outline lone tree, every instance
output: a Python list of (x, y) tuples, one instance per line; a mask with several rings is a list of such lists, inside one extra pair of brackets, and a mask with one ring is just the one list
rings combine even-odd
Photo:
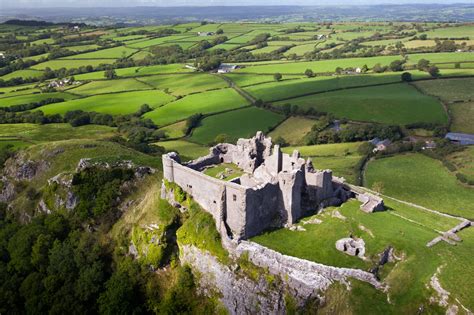
[(282, 80), (282, 76), (281, 73), (275, 73), (274, 76), (274, 80), (276, 81), (280, 81)]
[(117, 75), (115, 70), (113, 69), (107, 69), (105, 72), (104, 76), (108, 79), (113, 79), (117, 78)]
[(429, 60), (424, 59), (420, 59), (417, 64), (417, 69), (421, 71), (425, 71), (429, 68), (430, 62)]
[(385, 66), (381, 66), (380, 62), (379, 64), (378, 62), (375, 66), (374, 64), (373, 71), (376, 73), (381, 73), (386, 71), (386, 67)]
[(219, 29), (221, 28), (217, 29), (216, 34), (219, 35), (223, 34), (224, 33), (223, 29)]
[(412, 76), (410, 72), (404, 72), (401, 76), (401, 80), (404, 82), (411, 82), (412, 80)]
[(393, 71), (402, 71), (403, 69), (403, 64), (406, 62), (402, 60), (396, 60), (392, 62), (391, 62), (389, 66), (390, 70)]
[(312, 77), (314, 77), (314, 72), (310, 69), (306, 69), (304, 74), (309, 78)]
[(429, 74), (434, 78), (435, 78), (439, 77), (440, 73), (439, 74), (439, 69), (438, 67), (433, 65), (434, 66), (430, 66), (427, 71), (428, 71)]

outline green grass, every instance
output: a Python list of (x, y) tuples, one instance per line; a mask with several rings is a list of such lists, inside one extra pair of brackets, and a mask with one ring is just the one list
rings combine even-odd
[(433, 95), (438, 97), (447, 102), (459, 100), (474, 100), (474, 78), (455, 78), (451, 79), (423, 81), (417, 82), (414, 84), (426, 94)]
[(95, 44), (86, 44), (88, 45), (83, 45), (71, 46), (63, 47), (66, 49), (75, 52), (81, 52), (83, 51), (97, 49), (101, 47)]
[(445, 53), (434, 53), (416, 54), (412, 54), (408, 55), (408, 60), (410, 64), (415, 64), (421, 59), (426, 59), (433, 63), (444, 63), (455, 62), (474, 61), (474, 57), (472, 53), (468, 52), (447, 52)]
[(83, 95), (87, 95), (102, 94), (116, 92), (132, 91), (152, 89), (151, 87), (143, 83), (136, 80), (136, 79), (131, 78), (129, 79), (118, 79), (114, 80), (94, 81), (87, 83), (75, 88), (68, 90), (70, 92), (76, 94)]
[(62, 98), (66, 100), (70, 100), (78, 97), (71, 94), (62, 92), (54, 92), (52, 93), (42, 93), (22, 95), (8, 98), (4, 98), (0, 100), (0, 106), (10, 106), (14, 105), (27, 104), (31, 103), (36, 102), (50, 98)]
[(198, 144), (189, 142), (184, 140), (177, 140), (175, 141), (164, 141), (156, 143), (158, 145), (164, 147), (166, 151), (170, 152), (174, 151), (179, 153), (182, 160), (190, 160), (195, 159), (199, 157), (207, 155), (209, 152), (209, 148)]
[(338, 91), (302, 97), (276, 103), (277, 106), (281, 106), (287, 103), (293, 104), (305, 109), (309, 108), (313, 108), (318, 111), (330, 113), (334, 115), (338, 118), (346, 118), (351, 120), (401, 125), (418, 122), (447, 123), (447, 116), (441, 104), (433, 97), (423, 95), (410, 85), (404, 84), (395, 84), (391, 85), (359, 88), (343, 91)]
[(289, 145), (299, 145), (303, 143), (303, 139), (306, 134), (310, 132), (312, 127), (315, 123), (314, 120), (301, 117), (292, 117), (294, 116), (288, 118), (269, 134), (273, 140), (281, 136)]
[(449, 172), (440, 162), (420, 154), (407, 154), (376, 160), (369, 163), (366, 172), (366, 186), (370, 188), (377, 182), (383, 183), (383, 193), (387, 195), (411, 202), (436, 210), (451, 214), (464, 216), (470, 218), (474, 218), (474, 190), (463, 186), (459, 183), (454, 174)]
[(223, 180), (229, 181), (236, 178), (240, 177), (244, 172), (236, 165), (231, 163), (224, 163), (205, 169), (203, 173), (207, 175), (218, 179), (222, 179), (221, 177), (222, 175), (226, 176)]
[(86, 53), (66, 57), (63, 59), (101, 59), (110, 58), (114, 59), (127, 57), (139, 50), (134, 49), (123, 46), (119, 46), (112, 48), (104, 49)]
[[(229, 78), (237, 85), (241, 87), (250, 86), (257, 84), (268, 82), (273, 82), (275, 81), (273, 77), (273, 75), (261, 75), (233, 73), (225, 74), (225, 76)], [(297, 79), (302, 77), (301, 75), (293, 76), (288, 75), (284, 77), (283, 76), (283, 81), (291, 79)]]
[(448, 105), (448, 106), (452, 120), (451, 123), (450, 130), (454, 132), (469, 133), (474, 134), (474, 126), (473, 122), (474, 116), (474, 102), (467, 102), (463, 103), (457, 103)]
[(167, 89), (174, 95), (187, 95), (187, 94), (200, 92), (208, 90), (218, 89), (227, 87), (228, 85), (225, 81), (217, 76), (208, 74), (178, 74), (174, 75), (165, 75), (149, 76), (140, 78), (140, 81), (146, 82), (148, 84), (162, 90)]
[(213, 142), (217, 135), (221, 134), (225, 134), (230, 137), (229, 141), (234, 142), (239, 138), (249, 138), (255, 135), (256, 131), (261, 131), (266, 132), (284, 119), (282, 115), (278, 114), (262, 109), (254, 107), (250, 107), (211, 116), (203, 119), (200, 126), (194, 130), (191, 139), (196, 142), (206, 144)]
[(472, 40), (474, 37), (474, 27), (471, 25), (461, 25), (463, 26), (450, 27), (438, 28), (430, 31), (424, 32), (422, 33), (427, 34), (429, 38), (455, 38), (470, 37)]
[(13, 78), (17, 78), (19, 77), (24, 79), (29, 78), (37, 78), (42, 76), (43, 74), (43, 72), (42, 71), (27, 69), (23, 70), (18, 70), (2, 76), (1, 75), (0, 79), (5, 80), (9, 80)]
[(156, 109), (153, 111), (145, 114), (144, 117), (152, 119), (156, 124), (161, 126), (173, 123), (178, 121), (183, 120), (196, 113), (208, 114), (211, 113), (234, 109), (247, 105), (247, 101), (234, 90), (230, 88), (190, 95)]
[(312, 52), (315, 48), (318, 45), (315, 43), (310, 43), (308, 44), (298, 45), (290, 49), (284, 53), (285, 56), (292, 55), (290, 54), (295, 54), (299, 56), (306, 54), (304, 53)]
[[(126, 68), (116, 69), (116, 74), (120, 77), (137, 77), (146, 75), (161, 74), (166, 74), (184, 72), (193, 72), (192, 70), (184, 68), (184, 65), (180, 64), (170, 64), (166, 65), (158, 65), (143, 67), (132, 67)], [(98, 71), (94, 72), (77, 75), (75, 76), (76, 80), (91, 80), (104, 79), (104, 71)]]
[(93, 59), (75, 60), (59, 59), (55, 59), (38, 64), (31, 67), (31, 69), (42, 70), (49, 67), (53, 70), (57, 70), (63, 68), (69, 69), (73, 68), (77, 68), (90, 65), (96, 67), (102, 64), (110, 64), (114, 63), (115, 59)]
[(42, 125), (21, 123), (23, 124), (0, 124), (0, 138), (15, 138), (28, 143), (35, 143), (74, 139), (100, 139), (113, 136), (115, 133), (115, 128), (106, 126), (90, 125), (78, 127), (73, 127), (68, 124), (50, 124)]
[(190, 36), (188, 35), (172, 35), (170, 36), (164, 37), (147, 40), (138, 42), (133, 44), (129, 44), (128, 46), (132, 48), (145, 48), (162, 44), (170, 41), (182, 39)]
[(150, 107), (155, 108), (161, 105), (165, 104), (174, 100), (173, 97), (160, 91), (151, 90), (153, 91), (139, 91), (108, 94), (90, 96), (90, 97), (73, 100), (61, 103), (51, 104), (38, 108), (38, 110), (42, 110), (45, 114), (63, 114), (69, 111), (74, 110), (93, 111), (101, 113), (105, 113), (114, 115), (119, 114), (129, 114), (137, 112), (143, 104), (148, 104)]
[(168, 138), (179, 138), (185, 136), (186, 121), (182, 121), (171, 125), (169, 125), (159, 129), (160, 130), (164, 132)]
[(469, 180), (474, 180), (474, 146), (469, 146), (462, 151), (451, 154), (447, 159), (456, 166), (458, 172), (464, 174)]

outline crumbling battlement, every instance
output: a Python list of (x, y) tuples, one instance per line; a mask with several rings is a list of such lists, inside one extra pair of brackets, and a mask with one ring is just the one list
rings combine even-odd
[[(269, 228), (293, 224), (302, 217), (328, 206), (341, 204), (354, 195), (358, 196), (362, 194), (353, 190), (340, 179), (333, 178), (331, 170), (315, 170), (310, 160), (303, 160), (296, 149), (291, 155), (282, 153), (278, 145), (272, 146), (271, 138), (265, 137), (262, 132), (257, 132), (256, 136), (250, 139), (239, 139), (236, 145), (224, 143), (212, 147), (208, 155), (186, 163), (181, 163), (179, 156), (174, 152), (163, 155), (163, 165), (164, 179), (177, 184), (207, 211), (213, 215), (219, 232), (237, 240), (246, 239), (256, 235)], [(202, 170), (221, 163), (233, 163), (245, 172), (242, 176), (231, 181), (224, 181), (205, 175)], [(361, 208), (368, 213), (382, 208), (384, 203), (382, 199), (364, 192)]]

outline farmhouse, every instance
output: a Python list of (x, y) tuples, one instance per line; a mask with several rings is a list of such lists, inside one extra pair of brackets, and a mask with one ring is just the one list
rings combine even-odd
[[(218, 229), (222, 234), (236, 240), (246, 239), (254, 236), (269, 228), (274, 228), (293, 224), (302, 217), (316, 212), (324, 207), (339, 205), (354, 196), (363, 203), (361, 209), (367, 212), (379, 211), (384, 209), (383, 201), (380, 197), (369, 194), (362, 190), (346, 184), (342, 178), (333, 177), (331, 170), (315, 170), (311, 161), (302, 159), (296, 149), (291, 155), (282, 153), (278, 145), (272, 145), (271, 138), (265, 137), (262, 132), (257, 132), (256, 136), (250, 139), (239, 139), (236, 145), (224, 143), (212, 147), (208, 155), (185, 164), (181, 163), (178, 154), (173, 152), (163, 155), (163, 169), (164, 181), (161, 196), (175, 203), (174, 194), (169, 191), (167, 183), (174, 183), (191, 196), (207, 211), (213, 215)], [(203, 171), (222, 163), (230, 163), (241, 169), (243, 173), (240, 177), (227, 181), (205, 175)]]
[(218, 69), (217, 72), (220, 73), (228, 73), (233, 71), (240, 68), (239, 67), (238, 65), (225, 64), (221, 64)]
[(387, 149), (387, 148), (391, 143), (392, 142), (388, 139), (380, 140), (379, 138), (375, 138), (369, 141), (369, 142), (375, 146), (375, 147), (373, 150), (373, 152), (383, 151)]
[(450, 140), (452, 142), (457, 143), (461, 145), (474, 145), (474, 135), (470, 134), (456, 133), (454, 133), (451, 132), (446, 134), (445, 138)]
[(198, 36), (211, 36), (215, 34), (212, 32), (198, 32)]

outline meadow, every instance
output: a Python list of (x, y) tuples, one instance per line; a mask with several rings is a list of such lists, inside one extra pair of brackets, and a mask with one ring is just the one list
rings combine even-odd
[(234, 90), (229, 88), (189, 95), (176, 101), (165, 105), (145, 114), (144, 117), (150, 119), (157, 125), (162, 126), (170, 124), (187, 118), (196, 113), (207, 114), (219, 112), (234, 109), (248, 105), (248, 102)]
[(9, 97), (0, 99), (0, 107), (5, 107), (15, 105), (19, 105), (32, 103), (41, 101), (46, 99), (53, 98), (61, 98), (66, 100), (70, 100), (78, 97), (77, 96), (64, 92), (54, 92), (50, 93), (43, 93), (27, 94), (14, 97)]
[(37, 78), (42, 76), (44, 72), (40, 71), (31, 69), (27, 69), (23, 70), (18, 70), (2, 76), (1, 75), (0, 79), (5, 80), (9, 80), (13, 78), (25, 78), (23, 79), (30, 78)]
[(54, 59), (56, 60), (45, 61), (47, 62), (40, 63), (31, 67), (31, 69), (42, 70), (49, 68), (53, 70), (57, 70), (62, 68), (66, 68), (68, 69), (73, 68), (77, 68), (85, 66), (91, 66), (96, 67), (102, 64), (110, 64), (114, 63), (115, 59), (70, 59), (72, 60), (66, 59)]
[(290, 145), (301, 145), (306, 134), (308, 134), (315, 123), (314, 120), (301, 117), (289, 117), (280, 124), (273, 130), (267, 135), (271, 136), (273, 140), (281, 137)]
[(152, 89), (152, 87), (133, 78), (128, 79), (105, 80), (101, 81), (94, 81), (83, 84), (82, 85), (68, 90), (68, 92), (81, 95), (87, 95), (104, 94), (118, 92), (132, 91)]
[(95, 95), (89, 97), (72, 100), (65, 102), (46, 105), (36, 109), (42, 111), (46, 114), (63, 114), (69, 111), (74, 110), (93, 111), (101, 113), (105, 113), (114, 115), (125, 114), (129, 114), (137, 112), (143, 104), (148, 104), (151, 108), (156, 108), (161, 105), (168, 103), (174, 100), (173, 97), (161, 91), (152, 90), (150, 91), (138, 91), (118, 93), (109, 94)]
[(249, 138), (255, 135), (256, 131), (262, 131), (265, 133), (275, 126), (283, 120), (283, 116), (266, 110), (254, 107), (249, 107), (207, 117), (203, 119), (199, 127), (194, 130), (190, 139), (195, 142), (206, 144), (212, 143), (218, 134), (226, 134), (230, 143), (236, 142), (237, 138)]
[(441, 162), (420, 154), (406, 154), (393, 157), (384, 158), (369, 162), (365, 174), (365, 186), (370, 188), (376, 183), (383, 183), (383, 194), (411, 202), (436, 210), (450, 214), (462, 216), (472, 219), (474, 218), (474, 190), (460, 184), (453, 173), (451, 173), (443, 166)]
[(357, 121), (374, 122), (398, 125), (403, 125), (418, 122), (428, 122), (445, 124), (447, 121), (447, 116), (442, 106), (436, 98), (424, 95), (411, 86), (406, 84), (395, 84), (391, 85), (368, 87), (324, 93), (315, 95), (301, 97), (275, 103), (276, 106), (281, 106), (287, 103), (298, 106), (304, 109), (313, 108), (318, 111), (332, 114), (338, 118), (344, 118)]
[(207, 155), (209, 152), (209, 148), (198, 144), (189, 142), (184, 140), (176, 140), (172, 141), (165, 141), (154, 143), (157, 145), (165, 148), (167, 152), (172, 152), (172, 151), (180, 153), (180, 158), (185, 161), (191, 160), (203, 156)]
[(139, 50), (123, 46), (119, 46), (117, 47), (109, 48), (81, 54), (70, 56), (63, 58), (64, 59), (109, 59), (125, 58), (138, 51)]

